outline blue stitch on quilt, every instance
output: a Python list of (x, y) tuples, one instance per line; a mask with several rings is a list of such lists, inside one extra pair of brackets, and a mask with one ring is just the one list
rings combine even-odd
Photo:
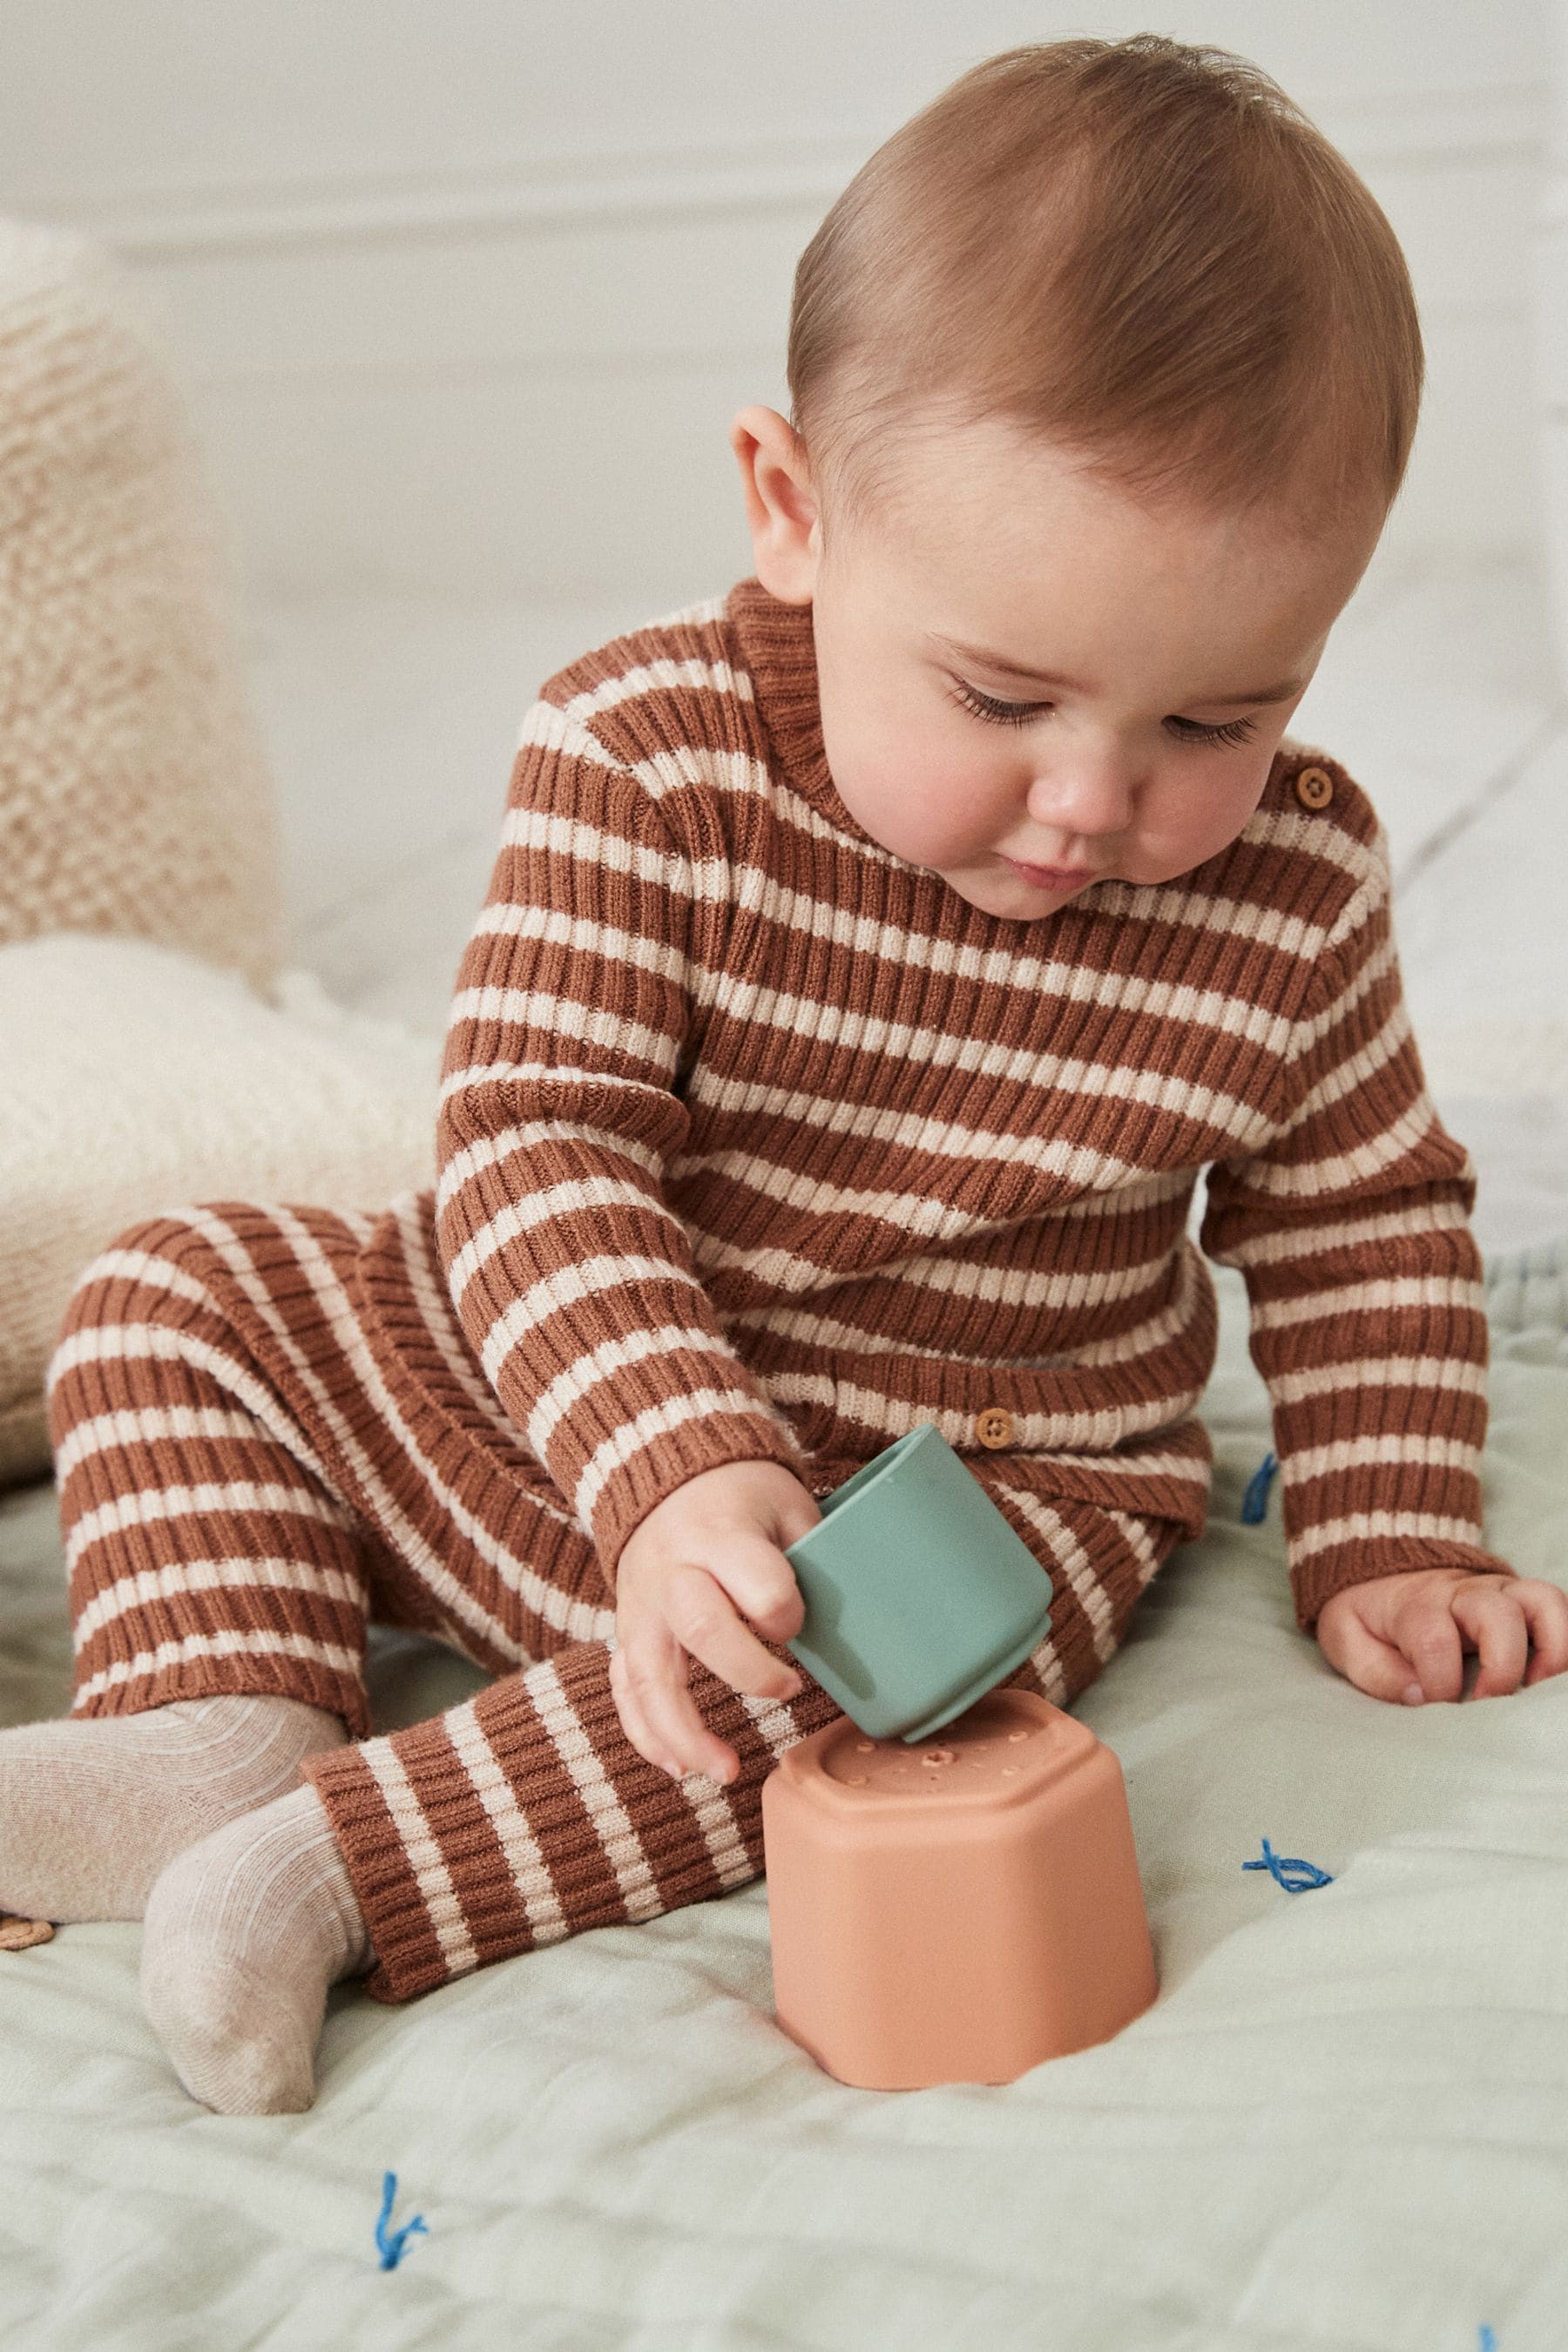
[(1279, 1857), (1274, 1852), (1267, 1837), (1262, 1840), (1262, 1857), (1242, 1864), (1243, 1871), (1268, 1870), (1278, 1885), (1289, 1893), (1307, 1891), (1332, 1883), (1332, 1875), (1301, 1858)]
[(427, 2233), (427, 2227), (422, 2216), (416, 2216), (394, 2232), (388, 2226), (396, 2194), (397, 2176), (388, 2169), (384, 2176), (382, 2205), (375, 2230), (376, 2243), (381, 2255), (380, 2268), (384, 2271), (395, 2269), (399, 2263), (408, 2239), (416, 2232)]
[(1247, 1525), (1261, 1525), (1266, 1518), (1270, 1487), (1279, 1465), (1276, 1454), (1269, 1451), (1246, 1487), (1240, 1512), (1241, 1523)]

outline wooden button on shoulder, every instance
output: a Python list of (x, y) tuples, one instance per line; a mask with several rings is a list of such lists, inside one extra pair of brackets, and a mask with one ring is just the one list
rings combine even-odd
[(1328, 771), (1318, 765), (1307, 765), (1299, 772), (1294, 781), (1294, 788), (1300, 804), (1310, 811), (1318, 812), (1329, 806), (1334, 798), (1334, 782)]
[(976, 1418), (975, 1432), (979, 1444), (988, 1450), (998, 1450), (1010, 1446), (1015, 1440), (1015, 1424), (1013, 1415), (1004, 1408), (994, 1406), (983, 1410)]

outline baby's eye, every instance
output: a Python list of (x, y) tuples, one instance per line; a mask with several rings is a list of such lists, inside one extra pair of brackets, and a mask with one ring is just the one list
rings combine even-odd
[(973, 714), (990, 722), (1015, 727), (1024, 726), (1041, 711), (1050, 708), (1049, 703), (1012, 703), (991, 697), (962, 681), (954, 680), (952, 684), (953, 698)]
[[(1015, 703), (992, 697), (961, 680), (954, 679), (952, 689), (954, 700), (973, 715), (991, 723), (1020, 728), (1053, 707), (1049, 702)], [(1173, 716), (1163, 723), (1176, 733), (1178, 740), (1194, 743), (1238, 745), (1250, 740), (1256, 731), (1256, 722), (1251, 717), (1214, 726)]]
[(1209, 725), (1173, 717), (1164, 723), (1179, 730), (1185, 740), (1195, 742), (1237, 744), (1249, 740), (1256, 730), (1256, 722), (1249, 718), (1215, 725)]

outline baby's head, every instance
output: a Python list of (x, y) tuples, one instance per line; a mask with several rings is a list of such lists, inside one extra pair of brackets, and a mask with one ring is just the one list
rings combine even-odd
[(937, 870), (973, 905), (1005, 918), (1047, 915), (1097, 880), (1164, 882), (1228, 845), (1256, 810), (1279, 742), (1375, 545), (1405, 472), (1418, 412), (1424, 358), (1410, 278), (1392, 227), (1362, 181), (1263, 72), (1230, 54), (1142, 35), (1116, 43), (1084, 37), (1014, 50), (971, 71), (878, 151), (834, 206), (799, 262), (789, 341), (793, 423), (763, 406), (745, 409), (733, 425), (759, 577), (775, 596), (813, 609), (825, 745), (838, 795), (867, 833), (902, 858)]

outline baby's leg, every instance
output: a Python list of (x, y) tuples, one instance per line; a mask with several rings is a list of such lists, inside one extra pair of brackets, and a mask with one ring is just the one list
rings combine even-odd
[[(728, 1788), (694, 1773), (675, 1783), (635, 1750), (622, 1727), (610, 1687), (607, 1642), (576, 1641), (427, 1723), (309, 1759), (300, 1770), (324, 1804), (365, 1917), (377, 1963), (366, 1988), (375, 1998), (397, 2002), (498, 1959), (603, 1925), (646, 1919), (742, 1885), (762, 1872), (761, 1786), (785, 1749), (837, 1716), (837, 1706), (811, 1679), (792, 1703), (744, 1697), (693, 1660), (688, 1684), (701, 1720), (739, 1755), (740, 1775)], [(1046, 1506), (998, 1484), (994, 1496), (1053, 1580), (1052, 1625), (1029, 1660), (1010, 1678), (1068, 1707), (1096, 1677), (1121, 1637), (1135, 1601), (1175, 1542), (1173, 1527), (1078, 1502)]]
[(0, 1732), (0, 1910), (59, 1922), (141, 1919), (155, 1879), (172, 1859), (214, 1830), (295, 1787), (303, 1758), (346, 1740), (341, 1717), (295, 1699), (236, 1695), (173, 1703), (133, 1717), (39, 1722)]
[[(378, 1219), (243, 1202), (195, 1207), (128, 1231), (82, 1274), (50, 1365), (51, 1427), (70, 1573), (77, 1688), (70, 1719), (9, 1734), (15, 1771), (0, 1778), (0, 1905), (63, 1919), (140, 1911), (151, 1874), (282, 1790), (320, 1807), (296, 1782), (300, 1756), (371, 1730), (362, 1670), (367, 1616), (433, 1633), (494, 1675), (547, 1649), (608, 1631), (614, 1616), (589, 1538), (542, 1477), (465, 1347), (437, 1262), (428, 1195), (405, 1194)], [(294, 1839), (240, 1924), (217, 1893), (210, 1925), (222, 1949), (237, 1944), (236, 1998), (262, 1973), (301, 1964), (323, 1981), (370, 1958), (356, 1908), (313, 1873)], [(215, 1998), (172, 1962), (153, 2006), (160, 2019), (178, 1985), (182, 2012), (199, 2024)], [(221, 2096), (254, 2107), (257, 2094), (237, 2077)]]
[(174, 1855), (233, 1819), (296, 1786), (300, 1759), (369, 1727), (361, 1672), (368, 1604), (367, 1547), (289, 1398), (236, 1319), (233, 1281), (213, 1242), (184, 1222), (163, 1218), (126, 1234), (79, 1278), (51, 1364), (51, 1429), (73, 1611), (77, 1685), (72, 1717), (0, 1732), (0, 1907), (59, 1921), (140, 1917), (153, 1880)]
[[(149, 1907), (143, 1966), (148, 2006), (188, 2088), (224, 2112), (293, 2111), (311, 2102), (312, 2055), (330, 1982), (375, 1959), (367, 1990), (395, 2002), (495, 1961), (599, 1926), (647, 1919), (752, 1881), (763, 1869), (761, 1790), (784, 1749), (833, 1718), (837, 1706), (812, 1681), (791, 1704), (743, 1698), (696, 1664), (689, 1685), (702, 1721), (739, 1753), (741, 1774), (727, 1789), (694, 1774), (675, 1784), (635, 1750), (622, 1730), (610, 1689), (607, 1643), (576, 1642), (426, 1724), (308, 1759), (301, 1774), (310, 1784), (193, 1849), (163, 1876)], [(1110, 1656), (1139, 1593), (1172, 1548), (1173, 1529), (1079, 1504), (1023, 1508), (1012, 1494), (997, 1496), (1051, 1573), (1057, 1595), (1052, 1632), (1010, 1680), (1068, 1706)], [(264, 1947), (255, 1940), (265, 1891), (269, 1902)]]
[(331, 1983), (377, 1961), (367, 1990), (395, 2002), (498, 1959), (603, 1925), (648, 1918), (752, 1881), (762, 1870), (761, 1784), (784, 1750), (838, 1712), (813, 1682), (789, 1705), (743, 1698), (695, 1664), (689, 1683), (702, 1720), (740, 1754), (740, 1778), (727, 1789), (694, 1774), (677, 1784), (637, 1753), (622, 1731), (610, 1690), (606, 1643), (578, 1643), (426, 1724), (307, 1759), (301, 1772), (310, 1782), (184, 1853), (160, 1879), (147, 1907), (142, 1979), (147, 2011), (187, 2089), (221, 2113), (299, 2112), (314, 2097), (313, 2056)]

